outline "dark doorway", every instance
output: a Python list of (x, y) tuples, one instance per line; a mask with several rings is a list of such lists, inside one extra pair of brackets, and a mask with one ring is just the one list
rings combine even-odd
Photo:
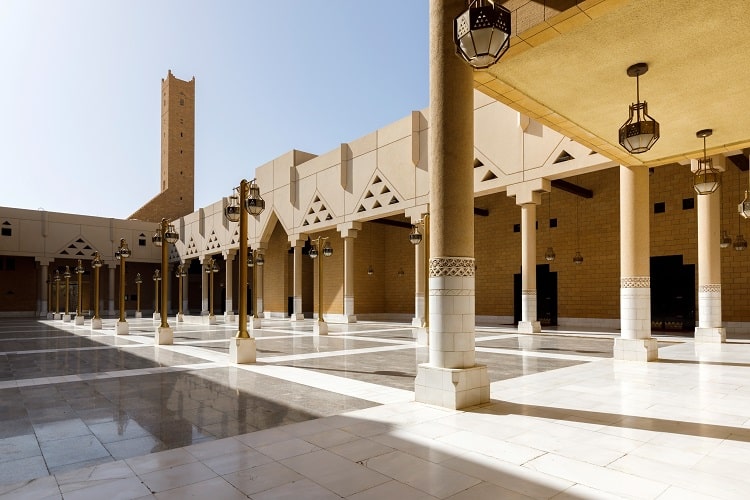
[[(557, 300), (557, 272), (550, 272), (550, 264), (541, 264), (536, 266), (537, 288), (537, 317), (542, 326), (557, 326), (558, 319)], [(514, 323), (517, 324), (521, 318), (521, 273), (514, 274)]]
[(651, 313), (652, 329), (659, 330), (687, 331), (695, 329), (695, 264), (683, 264), (683, 255), (665, 256), (651, 257), (650, 261), (651, 277)]

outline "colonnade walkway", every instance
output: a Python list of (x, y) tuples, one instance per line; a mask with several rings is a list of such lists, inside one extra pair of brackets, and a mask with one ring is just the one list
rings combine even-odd
[(489, 366), (491, 403), (457, 411), (412, 402), (416, 364), (427, 361), (427, 348), (415, 345), (412, 327), (396, 323), (330, 324), (330, 336), (313, 336), (312, 321), (263, 320), (262, 330), (256, 331), (258, 364), (237, 366), (228, 364), (229, 341), (237, 325), (174, 323), (174, 345), (154, 347), (152, 319), (128, 319), (131, 335), (115, 337), (115, 319), (105, 319), (103, 331), (51, 320), (1, 319), (0, 324), (0, 498), (88, 498), (335, 499), (650, 498), (748, 498), (750, 456), (750, 340), (731, 339), (725, 344), (697, 344), (688, 336), (659, 336), (659, 362), (648, 363), (612, 360), (614, 332), (551, 329), (539, 335), (520, 335), (511, 327), (476, 327), (477, 361)]

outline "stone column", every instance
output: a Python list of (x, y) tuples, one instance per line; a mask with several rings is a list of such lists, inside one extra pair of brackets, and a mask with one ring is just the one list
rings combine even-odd
[[(265, 318), (263, 292), (264, 265), (259, 267), (256, 263), (253, 272), (258, 272), (256, 281), (257, 289), (256, 297), (257, 315), (258, 318)], [(267, 243), (262, 242), (257, 245), (258, 251), (265, 256), (267, 249)]]
[(204, 258), (200, 258), (201, 270), (201, 316), (208, 316), (210, 311), (209, 310), (209, 275), (205, 272), (205, 268), (204, 266), (205, 262)]
[(107, 262), (106, 264), (108, 268), (108, 313), (111, 317), (115, 315), (115, 272), (116, 262)]
[(302, 248), (304, 247), (306, 239), (303, 234), (289, 235), (289, 241), (293, 249), (293, 311), (291, 315), (291, 321), (297, 321), (304, 320), (304, 316), (302, 308)]
[(698, 325), (695, 329), (695, 342), (703, 342), (722, 343), (726, 341), (726, 331), (722, 326), (721, 303), (721, 270), (720, 247), (720, 205), (721, 189), (709, 195), (697, 195), (698, 255)]
[(536, 244), (536, 208), (541, 202), (541, 192), (547, 192), (551, 190), (551, 182), (547, 179), (535, 179), (535, 180), (509, 186), (507, 190), (508, 196), (515, 196), (517, 204), (521, 206), (522, 215), (521, 222), (522, 249), (521, 254), (521, 320), (518, 325), (518, 332), (523, 333), (541, 333), (541, 326), (537, 318), (536, 257), (537, 253)]
[(47, 318), (48, 313), (48, 304), (49, 300), (48, 295), (49, 263), (49, 259), (38, 259), (40, 263), (40, 288), (39, 313), (39, 317)]
[[(426, 325), (425, 318), (425, 256), (427, 246), (424, 239), (425, 235), (423, 233), (423, 239), (421, 243), (414, 245), (415, 292), (415, 314), (412, 320), (412, 327), (422, 328)], [(412, 225), (417, 225), (419, 222), (424, 220), (424, 216), (427, 212), (427, 207), (422, 206), (406, 211), (406, 215), (410, 218)], [(426, 346), (426, 339), (424, 343)]]
[(430, 124), (428, 141), (430, 188), (429, 331), (429, 362), (418, 365), (415, 383), (415, 401), (456, 409), (488, 402), (490, 394), (487, 367), (475, 364), (475, 284), (473, 190), (473, 70), (455, 55), (456, 48), (453, 41), (453, 19), (467, 7), (464, 0), (432, 0), (430, 4)]
[(228, 250), (222, 252), (225, 262), (225, 314), (224, 312), (225, 322), (235, 322), (235, 317), (233, 307), (233, 268), (232, 264), (237, 250)]
[(620, 166), (620, 241), (621, 263), (621, 336), (614, 340), (614, 359), (641, 361), (652, 361), (658, 359), (657, 341), (651, 337), (650, 290), (649, 200), (649, 183), (648, 166)]
[(354, 311), (355, 296), (354, 295), (354, 240), (357, 235), (357, 231), (361, 230), (362, 224), (358, 222), (349, 222), (337, 225), (337, 229), (341, 234), (344, 245), (344, 285), (343, 322), (348, 323), (353, 323), (357, 321)]
[[(182, 309), (184, 315), (190, 315), (188, 307), (189, 301), (189, 274), (187, 274), (182, 278), (183, 296), (183, 300)], [(184, 264), (184, 269), (188, 272), (190, 266), (189, 264), (190, 260), (185, 260)]]

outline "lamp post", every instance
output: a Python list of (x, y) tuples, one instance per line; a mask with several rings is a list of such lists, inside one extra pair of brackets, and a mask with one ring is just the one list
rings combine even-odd
[(124, 238), (121, 238), (119, 247), (115, 253), (115, 257), (120, 260), (120, 286), (119, 309), (119, 319), (116, 326), (116, 335), (127, 335), (129, 332), (129, 327), (126, 320), (125, 303), (125, 269), (126, 259), (132, 254)]
[(59, 269), (57, 269), (54, 276), (55, 290), (56, 304), (55, 319), (62, 319), (62, 316), (60, 315), (59, 302), (59, 289), (61, 278)]
[(136, 294), (136, 307), (135, 318), (141, 318), (142, 314), (140, 310), (140, 288), (143, 281), (141, 274), (137, 273), (135, 278), (136, 288), (137, 293)]
[[(410, 242), (414, 245), (424, 244), (424, 293), (423, 301), (424, 303), (424, 318), (422, 326), (417, 329), (417, 343), (420, 345), (427, 345), (428, 341), (429, 321), (429, 232), (429, 214), (425, 214), (422, 219), (417, 220), (409, 236)], [(422, 226), (422, 233), (420, 233), (419, 228), (420, 223)]]
[[(231, 195), (229, 204), (225, 210), (225, 217), (232, 222), (239, 222), (239, 255), (248, 256), (248, 246), (247, 242), (248, 222), (247, 215), (258, 216), (262, 213), (265, 207), (265, 202), (260, 194), (260, 190), (254, 179), (249, 182), (243, 178), (239, 187), (234, 189), (237, 194)], [(239, 265), (239, 306), (238, 310), (239, 320), (239, 329), (235, 337), (230, 343), (230, 361), (236, 363), (254, 363), (256, 359), (255, 339), (249, 335), (247, 328), (247, 266)]]
[(183, 278), (187, 276), (187, 269), (184, 264), (180, 263), (177, 267), (175, 275), (178, 279), (178, 312), (176, 318), (176, 322), (184, 322), (183, 309)]
[(78, 259), (77, 265), (74, 270), (77, 275), (77, 305), (75, 321), (75, 325), (84, 325), (84, 317), (82, 309), (82, 277), (85, 271), (82, 263), (81, 259)]
[[(322, 258), (318, 258), (318, 319), (313, 328), (313, 333), (320, 335), (328, 335), (328, 327), (323, 318), (322, 305)], [(310, 250), (309, 255), (310, 258), (315, 259), (319, 257), (319, 250), (322, 241), (326, 241), (322, 249), (322, 256), (329, 257), (333, 254), (333, 249), (328, 241), (328, 237), (322, 237), (320, 236), (311, 241), (315, 242), (315, 246)]]
[(94, 313), (91, 324), (91, 329), (93, 330), (102, 328), (102, 321), (99, 315), (99, 270), (103, 264), (102, 260), (98, 252), (94, 252), (94, 257), (91, 263), (92, 268), (94, 271)]
[(155, 288), (154, 299), (154, 307), (153, 320), (158, 321), (160, 320), (159, 299), (159, 283), (162, 279), (160, 270), (157, 268), (154, 272), (152, 279), (153, 279)]
[(65, 279), (65, 312), (63, 318), (63, 322), (70, 322), (72, 318), (69, 311), (69, 287), (70, 283), (71, 273), (68, 266), (66, 266), (63, 275)]
[(209, 257), (205, 265), (205, 271), (209, 276), (209, 309), (208, 324), (216, 324), (216, 318), (214, 312), (214, 274), (219, 271), (218, 263), (213, 257)]
[[(168, 269), (168, 249), (170, 244), (176, 243), (179, 237), (174, 227), (166, 218), (162, 218), (160, 225), (151, 240), (157, 247), (161, 247), (161, 270), (159, 279), (157, 281), (157, 295), (155, 298), (157, 305), (157, 312), (159, 303), (158, 292), (158, 282), (163, 276), (164, 281), (162, 285), (161, 302), (161, 308), (162, 312), (160, 318), (161, 322), (155, 334), (155, 341), (156, 345), (173, 344), (173, 333), (168, 323), (167, 313), (168, 311), (168, 278), (169, 274)], [(160, 271), (157, 269), (155, 276)], [(155, 312), (154, 319), (157, 319)]]

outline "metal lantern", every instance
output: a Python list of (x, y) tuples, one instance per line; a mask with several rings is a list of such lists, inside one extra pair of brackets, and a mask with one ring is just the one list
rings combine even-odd
[(411, 233), (409, 235), (409, 240), (412, 244), (416, 245), (422, 242), (423, 237), (418, 228), (417, 225), (413, 225)]
[(152, 242), (155, 246), (160, 247), (162, 246), (162, 240), (161, 227), (157, 227), (152, 237)]
[(551, 262), (555, 260), (556, 256), (555, 251), (554, 253), (553, 247), (547, 247), (545, 254), (545, 260)]
[(239, 205), (239, 200), (238, 196), (233, 194), (233, 195), (229, 197), (229, 203), (225, 209), (225, 215), (227, 219), (231, 222), (239, 222), (240, 218), (240, 212), (241, 208)]
[(164, 234), (164, 239), (170, 244), (175, 244), (179, 238), (179, 234), (177, 233), (173, 224), (169, 224), (165, 233)]
[(454, 38), (459, 56), (475, 69), (484, 69), (494, 64), (506, 53), (510, 46), (511, 24), (511, 12), (503, 6), (498, 5), (492, 0), (474, 0), (469, 3), (469, 8), (454, 19)]
[(639, 76), (648, 72), (648, 65), (645, 63), (638, 63), (631, 66), (627, 69), (628, 76), (636, 78), (637, 97), (636, 102), (629, 106), (629, 117), (619, 130), (619, 142), (629, 153), (634, 154), (644, 153), (650, 149), (659, 138), (659, 123), (648, 114), (647, 102), (640, 102), (639, 95)]
[(254, 179), (250, 184), (248, 191), (248, 195), (245, 201), (245, 206), (249, 214), (256, 216), (260, 215), (265, 210), (265, 200), (261, 197), (259, 187)]
[(584, 259), (580, 252), (581, 251), (577, 251), (574, 257), (573, 256), (573, 261), (575, 265), (580, 265), (582, 264)]
[(703, 139), (703, 158), (697, 160), (697, 167), (693, 177), (693, 186), (695, 191), (700, 195), (706, 195), (714, 192), (720, 187), (720, 172), (714, 168), (712, 158), (706, 157), (706, 137), (712, 136), (712, 129), (705, 129), (697, 132), (696, 136)]
[(323, 248), (323, 255), (326, 257), (330, 257), (333, 253), (333, 249), (328, 241), (327, 240)]

